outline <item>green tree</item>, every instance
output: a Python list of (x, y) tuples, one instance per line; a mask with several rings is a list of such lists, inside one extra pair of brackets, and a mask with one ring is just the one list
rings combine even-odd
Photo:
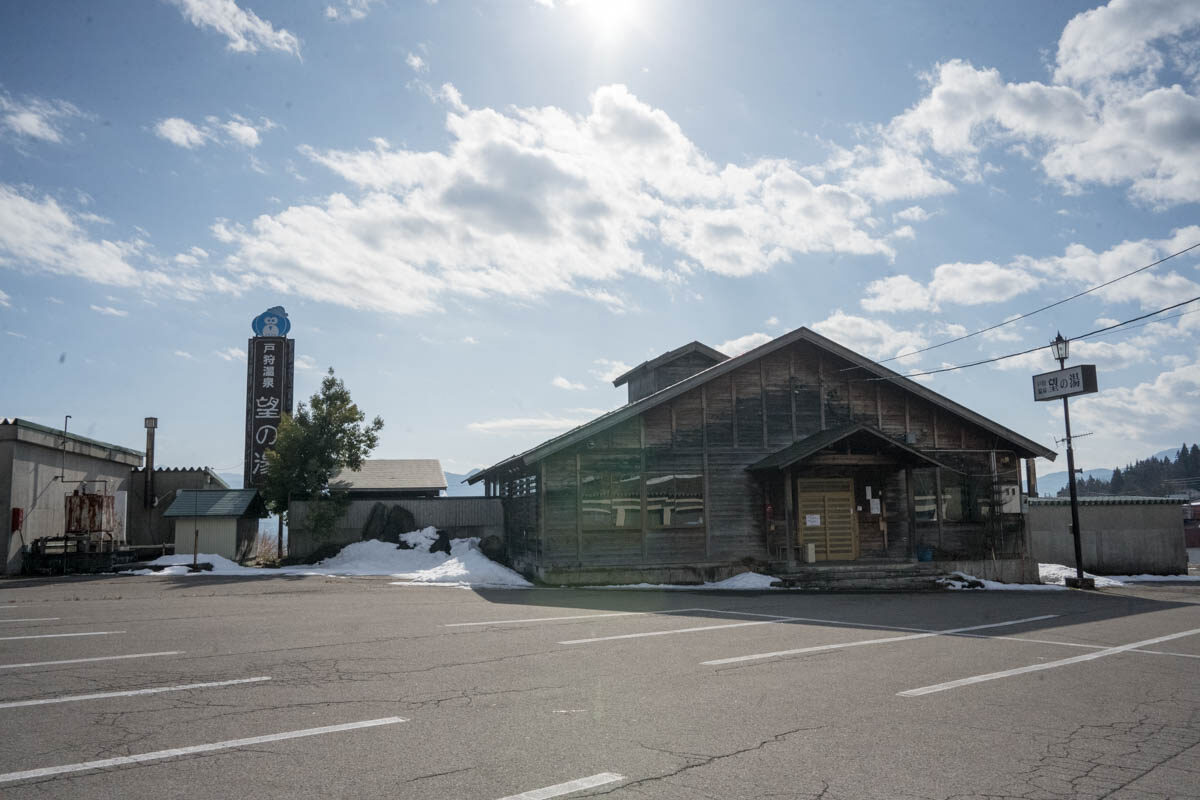
[(378, 443), (378, 435), (384, 423), (378, 415), (368, 424), (364, 413), (352, 402), (350, 393), (331, 367), (317, 392), (311, 396), (308, 406), (300, 402), (294, 416), (282, 418), (274, 448), (267, 453), (268, 471), (262, 493), (269, 510), (285, 518), (290, 500), (299, 499), (310, 501), (305, 523), (309, 531), (316, 537), (328, 535), (336, 521), (346, 510), (348, 498), (345, 492), (330, 491), (329, 480), (344, 467), (356, 471)]

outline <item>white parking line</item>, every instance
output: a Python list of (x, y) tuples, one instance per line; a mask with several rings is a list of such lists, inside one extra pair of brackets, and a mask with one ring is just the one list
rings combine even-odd
[(816, 618), (779, 616), (736, 611), (724, 611), (708, 609), (696, 609), (702, 611), (710, 611), (714, 613), (735, 614), (748, 616), (767, 617), (765, 621), (726, 623), (688, 628), (617, 635), (584, 639), (562, 641), (558, 644), (580, 644), (625, 639), (659, 636), (771, 624), (790, 622), (807, 622), (842, 626), (919, 632), (926, 633), (940, 633), (929, 629), (901, 627)]
[[(1041, 644), (1055, 645), (1085, 649), (1098, 650), (1106, 649), (1111, 646), (1037, 639), (1024, 637), (1004, 636), (993, 636), (982, 634), (957, 634), (963, 638), (991, 639), (1005, 641), (1014, 641)], [(1200, 659), (1200, 654), (1193, 654), (1154, 650), (1140, 649), (1133, 649), (1128, 652)]]
[(600, 773), (595, 775), (543, 788), (528, 791), (520, 794), (507, 796), (499, 800), (544, 800), (624, 780), (625, 776), (614, 773)]
[(0, 619), (0, 624), (11, 623), (36, 622), (47, 621), (57, 621), (62, 618), (31, 618), (9, 619)]
[(43, 705), (142, 695), (220, 687), (266, 681), (271, 680), (270, 675), (247, 678), (142, 689), (63, 696), (50, 698), (5, 702), (0, 703), (0, 709)]
[(1097, 659), (1112, 655), (1179, 638), (1200, 634), (1200, 628), (1109, 648), (1070, 658), (975, 676), (899, 692), (899, 696), (910, 697), (926, 695), (960, 687), (1027, 673), (1041, 671)]
[(94, 632), (29, 635), (0, 637), (0, 641), (8, 641), (34, 639), (75, 637), (123, 634), (127, 631), (104, 631)]
[(703, 611), (708, 609), (689, 608), (685, 609), (673, 609), (658, 611), (630, 612), (621, 612), (548, 617), (540, 618), (512, 619), (489, 621), (445, 624), (444, 627), (459, 627), (527, 623), (554, 622), (568, 620), (631, 616), (671, 614), (690, 612)]
[(83, 658), (51, 661), (6, 664), (0, 665), (0, 669), (12, 669), (71, 664), (104, 661), (176, 655), (183, 654), (185, 651), (164, 651), (158, 652)]
[(53, 776), (66, 773), (94, 770), (235, 748), (255, 745), (264, 743), (406, 722), (404, 717), (387, 717), (358, 722), (304, 729), (286, 732), (164, 750), (79, 763), (0, 774), (0, 783)]
[(885, 644), (904, 641), (909, 641), (937, 636), (951, 635), (964, 632), (1034, 622), (1054, 618), (1059, 615), (1053, 614), (1034, 617), (966, 627), (925, 632), (904, 636), (889, 637), (809, 647), (740, 656), (702, 662), (702, 665), (715, 666), (763, 659), (877, 644)]

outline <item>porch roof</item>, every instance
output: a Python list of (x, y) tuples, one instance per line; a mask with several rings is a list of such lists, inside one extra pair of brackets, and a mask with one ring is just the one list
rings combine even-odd
[(861, 446), (866, 441), (876, 448), (894, 453), (901, 462), (922, 462), (930, 466), (939, 467), (946, 466), (926, 453), (900, 442), (874, 427), (861, 423), (856, 423), (822, 431), (791, 444), (746, 467), (748, 471), (782, 470), (803, 461), (839, 443), (852, 438)]

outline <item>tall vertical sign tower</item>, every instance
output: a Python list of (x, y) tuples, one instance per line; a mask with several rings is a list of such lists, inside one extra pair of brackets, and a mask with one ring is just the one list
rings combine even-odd
[(278, 427), (284, 414), (291, 415), (293, 407), (294, 339), (286, 338), (291, 326), (284, 308), (276, 305), (258, 316), (250, 324), (255, 335), (248, 342), (247, 402), (243, 486), (247, 488), (261, 488), (265, 481), (267, 470), (266, 452), (272, 448), (278, 436)]

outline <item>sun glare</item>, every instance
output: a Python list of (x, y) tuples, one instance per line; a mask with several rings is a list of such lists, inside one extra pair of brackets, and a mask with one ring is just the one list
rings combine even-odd
[(614, 44), (623, 40), (632, 30), (644, 21), (645, 0), (581, 0), (578, 5), (582, 19), (597, 41), (604, 44)]

